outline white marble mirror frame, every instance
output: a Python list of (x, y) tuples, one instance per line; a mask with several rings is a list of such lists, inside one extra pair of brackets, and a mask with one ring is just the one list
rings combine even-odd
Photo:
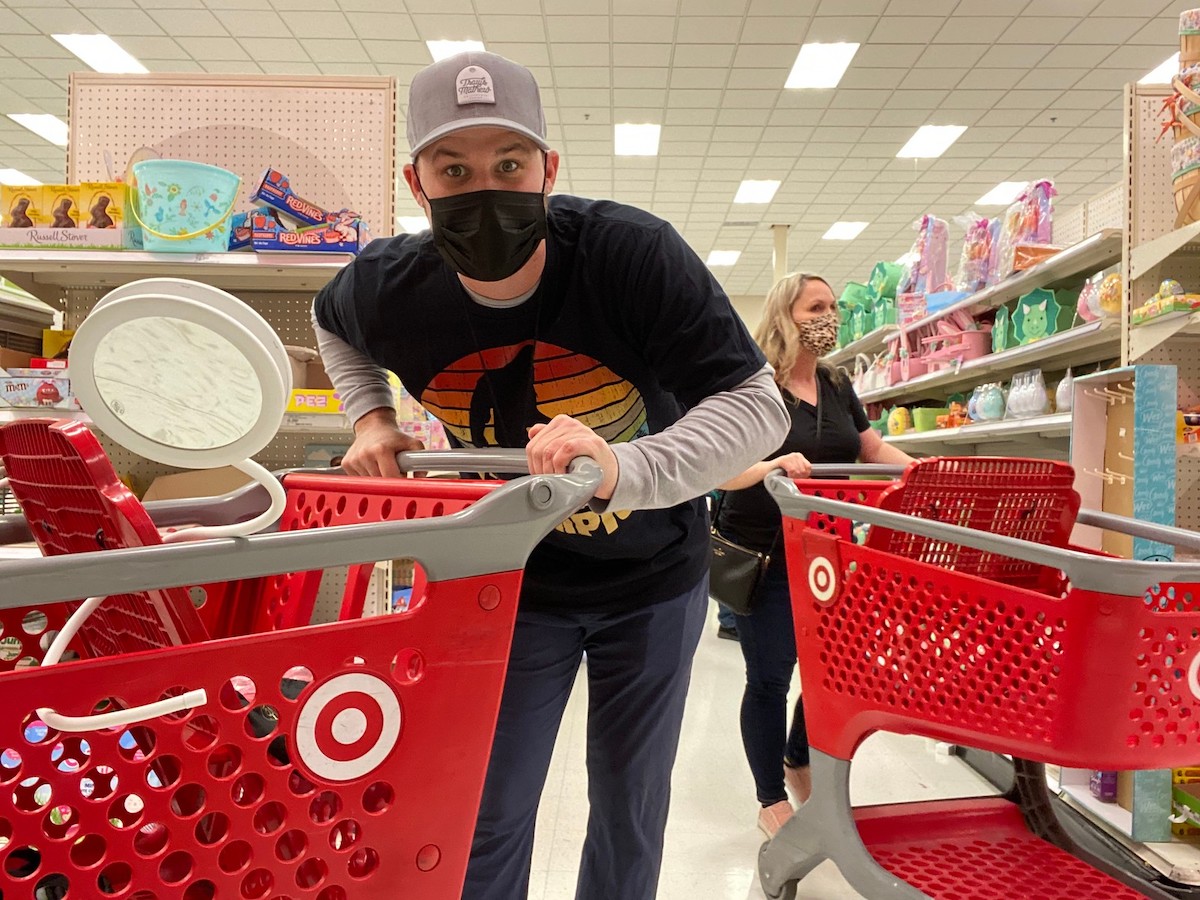
[[(71, 340), (70, 365), (72, 387), (85, 411), (100, 430), (119, 444), (138, 455), (167, 465), (195, 469), (232, 465), (247, 459), (262, 449), (277, 433), (288, 399), (291, 373), (284, 375), (272, 351), (245, 323), (247, 316), (235, 317), (204, 302), (158, 293), (107, 298), (95, 307)], [(204, 449), (183, 449), (166, 446), (130, 428), (109, 408), (96, 384), (94, 365), (99, 343), (113, 331), (132, 320), (162, 317), (176, 318), (208, 329), (227, 340), (245, 356), (259, 382), (262, 395), (262, 415), (243, 436), (223, 446)]]
[(162, 299), (163, 307), (159, 315), (170, 316), (170, 302), (177, 298), (198, 302), (218, 310), (232, 317), (248, 330), (271, 352), (285, 381), (285, 392), (291, 392), (291, 365), (284, 344), (275, 331), (260, 315), (240, 299), (218, 288), (192, 280), (176, 278), (151, 278), (130, 282), (115, 288), (99, 300), (93, 310), (129, 296), (144, 295), (159, 295)]

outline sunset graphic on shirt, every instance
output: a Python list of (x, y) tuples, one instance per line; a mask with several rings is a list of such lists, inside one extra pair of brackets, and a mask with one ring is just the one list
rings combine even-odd
[[(469, 354), (446, 368), (431, 380), (419, 399), (422, 406), (444, 423), (446, 429), (466, 447), (502, 446), (519, 447), (527, 443), (526, 428), (538, 422), (549, 422), (555, 415), (566, 414), (578, 419), (610, 443), (628, 441), (646, 429), (645, 403), (634, 386), (592, 358), (548, 343), (529, 341)], [(501, 411), (497, 417), (492, 392), (501, 399)]]
[[(522, 447), (527, 443), (526, 427), (564, 413), (577, 419), (611, 443), (628, 441), (648, 431), (643, 398), (634, 386), (592, 358), (551, 344), (531, 340), (466, 355), (433, 378), (422, 394), (419, 401), (466, 448), (491, 446)], [(600, 514), (586, 510), (576, 513), (556, 527), (560, 533), (585, 537), (615, 532), (630, 510), (611, 511)], [(499, 416), (494, 409), (493, 391), (502, 401)]]

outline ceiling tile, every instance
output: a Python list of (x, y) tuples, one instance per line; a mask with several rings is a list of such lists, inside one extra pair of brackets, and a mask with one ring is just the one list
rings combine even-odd
[(935, 34), (942, 26), (945, 20), (941, 17), (919, 16), (898, 17), (885, 15), (879, 18), (870, 38), (881, 42), (926, 45), (930, 39), (930, 35)]
[(606, 16), (546, 16), (549, 39), (552, 49), (556, 43), (591, 43), (608, 35), (610, 30), (610, 19)]
[(674, 41), (675, 17), (640, 16), (627, 18), (614, 18), (612, 22), (612, 38), (616, 43), (631, 44), (663, 43), (670, 44)]
[(717, 17), (705, 16), (688, 16), (682, 15), (677, 19), (675, 35), (676, 42), (682, 44), (692, 43), (701, 44), (724, 43), (736, 43), (742, 22), (741, 17), (721, 16)]
[(479, 15), (479, 22), (485, 43), (493, 41), (537, 42), (546, 41), (545, 25), (541, 16), (487, 15)]
[(833, 43), (834, 42), (847, 42), (866, 43), (874, 31), (877, 20), (874, 16), (822, 16), (813, 19), (807, 31), (800, 31), (798, 37), (793, 37), (792, 23), (802, 21), (797, 19), (784, 19), (780, 36), (796, 41)]
[(934, 41), (940, 44), (961, 44), (965, 43), (990, 44), (994, 42), (995, 36), (1003, 31), (1010, 23), (1010, 19), (1001, 17), (975, 17), (955, 16), (945, 20), (944, 24), (935, 36)]
[(361, 38), (375, 40), (388, 40), (415, 41), (419, 39), (415, 26), (410, 17), (403, 13), (375, 12), (347, 12), (347, 19), (357, 35)]

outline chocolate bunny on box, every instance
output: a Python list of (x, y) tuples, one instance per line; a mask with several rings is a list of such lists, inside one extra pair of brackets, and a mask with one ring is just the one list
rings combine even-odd
[(32, 228), (34, 223), (26, 213), (31, 201), (27, 198), (20, 198), (16, 203), (10, 212), (10, 220), (7, 227), (20, 228)]
[(63, 197), (53, 211), (53, 216), (52, 227), (57, 228), (73, 228), (77, 227), (77, 223), (71, 214), (72, 201), (70, 197)]

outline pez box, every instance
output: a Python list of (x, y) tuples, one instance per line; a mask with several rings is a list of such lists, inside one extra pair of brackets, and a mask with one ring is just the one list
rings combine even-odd
[(253, 248), (257, 251), (305, 251), (357, 253), (369, 242), (370, 238), (365, 226), (360, 219), (352, 218), (347, 214), (340, 216), (337, 221), (318, 227), (294, 230), (287, 230), (273, 215), (257, 212), (251, 215)]
[(6, 377), (0, 379), (0, 407), (58, 409), (74, 409), (73, 398), (70, 393), (70, 380), (66, 378), (44, 378)]
[(286, 413), (307, 414), (337, 414), (342, 412), (342, 405), (339, 394), (332, 390), (293, 390), (286, 408)]
[[(299, 197), (291, 188), (288, 176), (269, 167), (264, 173), (252, 200), (261, 200), (292, 218), (306, 225), (320, 225), (336, 220), (339, 214), (327, 211), (316, 204)], [(356, 213), (350, 213), (352, 218), (357, 217)]]

